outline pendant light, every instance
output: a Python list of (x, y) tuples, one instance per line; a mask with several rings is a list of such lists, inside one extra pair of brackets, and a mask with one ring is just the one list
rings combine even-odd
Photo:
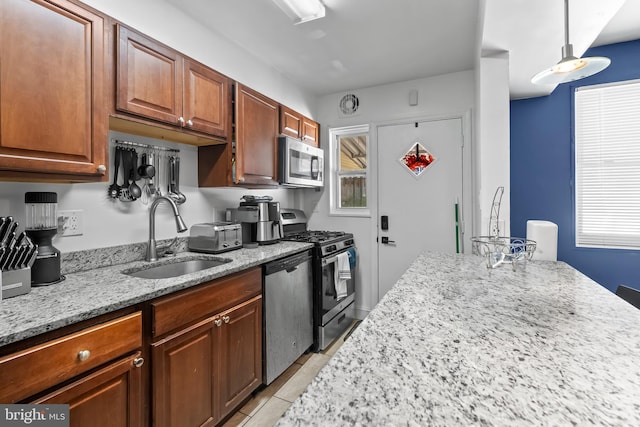
[(603, 57), (596, 57), (578, 58), (573, 55), (573, 45), (569, 43), (569, 11), (568, 0), (565, 0), (565, 43), (562, 49), (562, 59), (555, 65), (535, 75), (531, 81), (535, 84), (559, 84), (577, 80), (593, 75), (605, 69), (611, 62), (609, 58)]

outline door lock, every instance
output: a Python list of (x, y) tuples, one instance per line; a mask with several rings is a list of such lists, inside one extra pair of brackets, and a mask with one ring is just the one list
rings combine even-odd
[(388, 230), (389, 226), (389, 219), (387, 215), (382, 215), (381, 218), (381, 230)]
[(385, 236), (382, 236), (381, 239), (381, 243), (384, 244), (388, 244), (395, 245), (396, 242), (393, 240), (389, 240), (389, 237)]

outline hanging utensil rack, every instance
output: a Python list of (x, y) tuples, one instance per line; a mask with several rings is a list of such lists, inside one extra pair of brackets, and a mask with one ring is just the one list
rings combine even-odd
[[(138, 142), (115, 139), (110, 140), (117, 149), (132, 150), (138, 149), (146, 153), (151, 158), (151, 153), (155, 153), (153, 163), (155, 176), (152, 178), (145, 178), (145, 183), (142, 189), (142, 197), (131, 197), (130, 192), (127, 187), (126, 182), (128, 182), (125, 177), (125, 186), (114, 186), (118, 188), (118, 197), (110, 196), (117, 200), (130, 202), (140, 199), (143, 204), (147, 205), (152, 197), (166, 195), (174, 199), (176, 203), (181, 204), (185, 202), (186, 198), (178, 189), (177, 183), (178, 178), (176, 174), (180, 170), (175, 168), (170, 169), (171, 161), (179, 163), (179, 149), (152, 145)], [(138, 167), (136, 163), (133, 175), (134, 175), (133, 184), (142, 176), (137, 175), (135, 171)], [(114, 184), (117, 183), (117, 175), (114, 179)], [(149, 188), (154, 187), (153, 193)]]
[(112, 139), (113, 143), (123, 146), (136, 147), (145, 149), (150, 150), (163, 151), (171, 153), (179, 153), (180, 151), (179, 149), (164, 147), (147, 144), (137, 142)]

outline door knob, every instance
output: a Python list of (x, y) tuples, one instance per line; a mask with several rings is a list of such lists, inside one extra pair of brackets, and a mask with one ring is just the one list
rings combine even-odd
[(385, 236), (384, 235), (381, 239), (381, 243), (384, 244), (388, 244), (395, 245), (396, 242), (394, 240), (390, 240), (389, 237)]

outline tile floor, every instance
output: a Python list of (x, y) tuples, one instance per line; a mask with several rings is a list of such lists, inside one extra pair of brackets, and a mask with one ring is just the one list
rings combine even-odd
[(344, 336), (351, 330), (350, 326), (343, 336), (337, 339), (324, 351), (317, 353), (308, 353), (303, 355), (290, 367), (266, 388), (260, 390), (223, 425), (223, 427), (271, 427), (284, 413), (295, 399), (300, 396), (310, 382), (331, 358), (344, 342)]

